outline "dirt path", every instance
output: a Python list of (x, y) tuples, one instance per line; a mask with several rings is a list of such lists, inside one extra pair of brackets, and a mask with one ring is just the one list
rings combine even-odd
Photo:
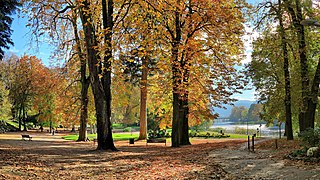
[(60, 135), (51, 136), (45, 133), (29, 133), (33, 137), (33, 141), (25, 141), (21, 140), (21, 134), (17, 133), (10, 133), (8, 134), (0, 134), (0, 179), (209, 179), (218, 179), (220, 178), (229, 179), (228, 174), (221, 168), (219, 164), (215, 164), (212, 159), (208, 157), (209, 152), (215, 149), (220, 149), (226, 146), (231, 146), (243, 143), (243, 140), (216, 139), (212, 140), (196, 140), (192, 139), (193, 146), (188, 146), (181, 148), (172, 148), (168, 145), (160, 144), (154, 144), (146, 146), (145, 142), (140, 141), (130, 146), (127, 141), (120, 141), (115, 143), (120, 152), (110, 152), (94, 151), (95, 147), (92, 142), (75, 142), (62, 140)]
[(145, 142), (141, 141), (129, 146), (128, 141), (119, 141), (115, 143), (120, 152), (109, 152), (95, 151), (95, 147), (92, 142), (74, 142), (61, 139), (62, 134), (57, 134), (53, 136), (47, 133), (37, 133), (27, 132), (33, 137), (33, 141), (25, 141), (21, 140), (21, 133), (16, 133), (0, 134), (0, 179), (140, 179), (238, 179), (245, 178), (257, 179), (261, 178), (266, 179), (320, 179), (318, 166), (312, 170), (306, 166), (299, 168), (295, 166), (288, 166), (286, 160), (276, 159), (272, 158), (270, 153), (259, 151), (252, 153), (239, 149), (245, 140), (219, 139), (191, 139), (193, 145), (180, 148), (171, 148), (169, 144), (154, 144), (146, 146)]
[[(254, 152), (249, 152), (247, 148), (247, 144), (245, 143), (237, 149), (231, 149), (217, 150), (210, 152), (209, 157), (213, 158), (215, 163), (217, 163), (221, 165), (223, 169), (236, 179), (293, 179), (297, 180), (312, 179), (320, 179), (320, 165), (306, 165), (306, 164), (283, 159), (281, 156), (279, 156), (275, 150), (266, 150), (258, 149)], [(263, 142), (268, 141), (268, 139), (260, 141)], [(282, 153), (278, 152), (280, 154)]]

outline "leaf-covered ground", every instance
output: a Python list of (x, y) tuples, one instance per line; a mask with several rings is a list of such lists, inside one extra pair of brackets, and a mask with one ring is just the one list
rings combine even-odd
[(275, 149), (274, 139), (257, 144), (255, 153), (249, 153), (245, 148), (245, 140), (223, 139), (191, 139), (193, 145), (179, 148), (171, 148), (168, 142), (166, 147), (164, 144), (149, 144), (147, 147), (145, 142), (141, 141), (137, 142), (133, 145), (129, 145), (128, 141), (119, 141), (115, 143), (119, 151), (117, 152), (110, 152), (96, 151), (93, 142), (82, 142), (66, 141), (61, 138), (64, 134), (57, 134), (53, 136), (47, 133), (33, 133), (27, 132), (33, 136), (33, 141), (22, 141), (20, 133), (16, 133), (0, 134), (0, 179), (293, 179), (306, 179), (320, 179), (320, 164), (311, 164), (283, 159), (283, 157), (294, 149), (299, 149), (299, 141), (286, 141), (282, 140), (278, 142), (279, 149)]
[(95, 147), (92, 142), (75, 142), (62, 140), (57, 136), (51, 136), (47, 134), (33, 133), (33, 141), (22, 141), (20, 134), (14, 133), (0, 135), (0, 179), (217, 179), (224, 178), (228, 179), (230, 176), (216, 163), (208, 155), (210, 151), (241, 144), (245, 140), (236, 140), (220, 139), (208, 140), (204, 139), (192, 140), (193, 145), (180, 148), (171, 148), (169, 143), (166, 147), (164, 144), (150, 144), (146, 146), (145, 142), (135, 142), (135, 144), (130, 146), (127, 141), (116, 142), (116, 146), (121, 151), (115, 152), (110, 152), (94, 151)]
[(223, 152), (218, 150), (211, 151), (209, 155), (213, 160), (214, 158), (215, 163), (220, 164), (222, 168), (226, 170), (226, 171), (232, 179), (296, 179), (300, 180), (309, 179), (313, 179), (317, 180), (320, 179), (320, 163), (314, 163), (312, 164), (301, 161), (294, 161), (284, 158), (288, 154), (294, 150), (299, 148), (300, 141), (287, 141), (283, 139), (278, 140), (278, 149), (276, 149), (275, 143), (275, 139), (266, 140), (262, 139), (263, 142), (259, 143), (256, 147), (254, 152), (249, 152), (246, 145), (242, 145), (241, 147), (233, 148), (225, 148)]

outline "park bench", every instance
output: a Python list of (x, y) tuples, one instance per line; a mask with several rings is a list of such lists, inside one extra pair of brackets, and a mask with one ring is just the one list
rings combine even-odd
[(22, 135), (22, 140), (26, 140), (26, 138), (28, 138), (30, 142), (32, 139), (33, 138), (29, 135), (23, 135), (22, 133), (21, 137)]
[(165, 143), (165, 147), (166, 145), (166, 139), (147, 139), (146, 144), (147, 146), (148, 144), (149, 143)]

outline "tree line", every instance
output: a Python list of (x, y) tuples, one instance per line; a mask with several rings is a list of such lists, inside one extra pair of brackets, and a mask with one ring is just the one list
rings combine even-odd
[(271, 122), (275, 119), (286, 124), (286, 135), (289, 140), (293, 139), (293, 128), (302, 132), (309, 128), (313, 129), (319, 122), (319, 94), (320, 72), (319, 45), (317, 45), (319, 40), (319, 29), (304, 24), (305, 19), (313, 19), (313, 21), (319, 20), (319, 5), (316, 1), (306, 0), (302, 1), (298, 0), (278, 0), (276, 1), (267, 1), (260, 3), (257, 7), (255, 22), (256, 27), (260, 30), (261, 35), (254, 41), (253, 45), (252, 62), (248, 64), (248, 76), (250, 76), (257, 90), (259, 101), (264, 104), (264, 111), (263, 118)]
[(251, 104), (249, 108), (248, 108), (244, 106), (236, 106), (232, 108), (231, 113), (229, 117), (230, 120), (233, 121), (242, 123), (251, 122), (263, 122), (263, 119), (261, 118), (263, 115), (263, 105), (261, 104)]
[[(112, 139), (111, 123), (117, 118), (130, 119), (130, 113), (137, 111), (136, 106), (140, 107), (139, 117), (140, 125), (140, 139), (146, 139), (146, 117), (149, 111), (160, 122), (161, 127), (172, 127), (172, 147), (190, 144), (188, 134), (189, 124), (198, 123), (205, 119), (214, 119), (217, 115), (211, 113), (211, 107), (220, 107), (224, 104), (236, 101), (230, 95), (241, 91), (247, 82), (244, 76), (237, 68), (243, 58), (243, 43), (241, 38), (244, 33), (244, 15), (247, 5), (242, 1), (233, 0), (213, 1), (209, 0), (199, 1), (171, 1), (127, 0), (123, 1), (105, 0), (62, 0), (56, 1), (42, 0), (22, 1), (21, 13), (28, 19), (28, 26), (32, 33), (32, 41), (37, 42), (47, 40), (55, 49), (52, 58), (56, 60), (64, 60), (61, 66), (47, 68), (40, 64), (35, 56), (26, 56), (20, 57), (14, 62), (27, 61), (27, 68), (22, 67), (23, 71), (30, 74), (34, 67), (31, 61), (37, 62), (39, 68), (35, 72), (41, 71), (42, 77), (35, 73), (35, 78), (27, 78), (25, 84), (30, 84), (27, 94), (29, 98), (22, 98), (28, 104), (18, 102), (18, 116), (27, 117), (26, 112), (34, 111), (47, 120), (54, 121), (76, 122), (80, 123), (79, 141), (86, 141), (86, 126), (94, 121), (97, 125), (98, 150), (117, 150)], [(134, 69), (138, 70), (138, 84), (127, 80), (136, 75), (129, 73)], [(136, 101), (136, 94), (131, 92), (140, 90), (140, 101)], [(8, 86), (9, 93), (17, 91)], [(27, 81), (40, 78), (32, 84)], [(46, 80), (51, 83), (39, 84)], [(2, 62), (11, 62), (11, 58)]]

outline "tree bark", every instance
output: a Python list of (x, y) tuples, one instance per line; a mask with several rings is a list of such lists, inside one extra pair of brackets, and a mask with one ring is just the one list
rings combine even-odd
[(112, 136), (111, 111), (111, 70), (112, 68), (111, 63), (113, 55), (112, 54), (112, 47), (113, 23), (113, 0), (108, 0), (106, 3), (106, 0), (102, 0), (102, 8), (103, 26), (104, 30), (106, 30), (104, 38), (104, 42), (107, 46), (106, 48), (103, 66), (104, 66), (104, 71), (105, 75), (103, 77), (103, 82), (102, 82), (105, 95), (106, 103), (105, 109), (106, 111), (106, 125), (105, 127), (107, 131), (105, 132), (107, 133), (106, 140), (107, 140), (106, 145), (104, 148), (113, 150), (117, 150), (114, 145)]
[(27, 127), (26, 124), (27, 126), (26, 122), (27, 124), (26, 119), (26, 113), (25, 108), (23, 105), (22, 114), (23, 118), (22, 116), (23, 122), (23, 127), (24, 127), (23, 131), (27, 131)]
[[(76, 132), (75, 125), (72, 125), (71, 133), (72, 132)], [(51, 125), (50, 127), (50, 134), (51, 132)]]
[(301, 70), (300, 74), (301, 80), (301, 90), (302, 104), (299, 115), (299, 124), (300, 132), (303, 132), (307, 127), (308, 121), (307, 123), (306, 114), (308, 103), (309, 80), (308, 75), (308, 68), (306, 52), (306, 46), (305, 37), (304, 26), (300, 23), (303, 19), (302, 15), (301, 4), (300, 0), (295, 0), (295, 6), (296, 12), (294, 9), (292, 5), (289, 0), (285, 0), (286, 5), (289, 13), (292, 19), (295, 30), (297, 34), (298, 40), (298, 50), (300, 61), (300, 66)]
[(309, 124), (308, 125), (310, 128), (314, 129), (314, 126), (316, 109), (318, 102), (319, 93), (320, 75), (320, 57), (318, 60), (317, 68), (314, 76), (312, 85), (310, 95), (308, 101), (307, 118)]
[(183, 82), (184, 86), (183, 87), (184, 89), (180, 91), (184, 93), (183, 94), (181, 100), (181, 116), (180, 114), (181, 122), (181, 128), (180, 145), (191, 145), (190, 141), (189, 140), (189, 126), (188, 122), (189, 108), (188, 100), (189, 96), (189, 90), (188, 92), (189, 82), (189, 67), (190, 65), (188, 51), (186, 54), (186, 58), (184, 59), (181, 58), (181, 65), (183, 72)]
[(75, 16), (76, 12), (74, 12), (74, 16), (72, 22), (73, 27), (74, 31), (74, 35), (77, 46), (77, 52), (80, 62), (80, 72), (81, 92), (81, 104), (80, 121), (80, 125), (79, 136), (77, 141), (86, 141), (88, 140), (87, 133), (88, 113), (88, 90), (90, 83), (89, 78), (87, 78), (87, 63), (85, 58), (84, 57), (82, 52), (80, 39), (78, 34), (77, 21), (77, 17)]
[(279, 9), (278, 10), (279, 25), (280, 29), (281, 42), (283, 57), (284, 60), (283, 65), (284, 74), (285, 82), (285, 97), (284, 101), (285, 109), (286, 121), (285, 126), (286, 126), (285, 130), (287, 138), (287, 140), (293, 140), (292, 118), (291, 103), (291, 86), (289, 68), (289, 61), (287, 47), (287, 43), (285, 35), (285, 31), (283, 25), (283, 21), (282, 17), (283, 15), (281, 5), (281, 0), (278, 0)]
[[(81, 82), (82, 87), (81, 88), (81, 108), (80, 121), (80, 125), (79, 136), (77, 141), (87, 141), (88, 139), (87, 135), (87, 131), (88, 113), (88, 91), (89, 83), (87, 82)], [(81, 74), (81, 81), (82, 81), (87, 78), (85, 77), (83, 77)]]
[(141, 86), (140, 89), (140, 129), (139, 140), (147, 139), (147, 86), (148, 68), (148, 59), (147, 57), (143, 57), (142, 60), (142, 74), (140, 86)]
[[(181, 81), (182, 76), (178, 54), (179, 54), (179, 48), (181, 41), (182, 36), (181, 27), (179, 8), (177, 7), (176, 6), (175, 15), (175, 37), (171, 37), (173, 38), (172, 49), (172, 62), (173, 85), (173, 110), (172, 131), (172, 147), (179, 147), (180, 145), (180, 138), (182, 131), (181, 120), (180, 116), (181, 102), (180, 96), (181, 94), (179, 90), (182, 80)], [(178, 0), (177, 3), (180, 4), (180, 1)]]
[(190, 141), (189, 140), (189, 133), (188, 116), (189, 112), (188, 99), (188, 94), (185, 94), (183, 100), (181, 100), (181, 118), (181, 123), (182, 127), (181, 128), (180, 145), (191, 145)]
[[(111, 68), (104, 74), (103, 78), (100, 78), (101, 74), (101, 66), (99, 67), (97, 66), (99, 63), (96, 50), (97, 42), (95, 33), (95, 29), (92, 21), (87, 20), (92, 20), (92, 16), (89, 9), (90, 5), (89, 0), (84, 0), (80, 15), (83, 26), (85, 37), (86, 47), (91, 84), (94, 97), (94, 102), (96, 111), (97, 127), (97, 137), (98, 143), (97, 150), (116, 150), (113, 142), (112, 135), (110, 118), (111, 116), (111, 107), (110, 109), (111, 101), (111, 93), (110, 89), (111, 81)], [(103, 23), (105, 29), (106, 19), (107, 14), (106, 5), (106, 1), (104, 0), (102, 1), (103, 15)], [(110, 3), (112, 8), (112, 1), (108, 3), (108, 15), (111, 11), (112, 16), (112, 10), (110, 10)], [(108, 60), (103, 63), (107, 67), (110, 63)], [(105, 58), (112, 56), (112, 54), (108, 53)], [(110, 47), (108, 51), (112, 51)], [(110, 29), (111, 34), (112, 33), (112, 29)], [(111, 42), (106, 42), (111, 44)]]
[(50, 125), (49, 129), (49, 133), (52, 133), (52, 127), (53, 129), (52, 124), (52, 120), (50, 118), (49, 127)]
[(18, 121), (19, 125), (19, 131), (22, 131), (22, 120), (21, 116), (22, 106), (20, 106), (18, 112), (18, 119), (19, 123)]

